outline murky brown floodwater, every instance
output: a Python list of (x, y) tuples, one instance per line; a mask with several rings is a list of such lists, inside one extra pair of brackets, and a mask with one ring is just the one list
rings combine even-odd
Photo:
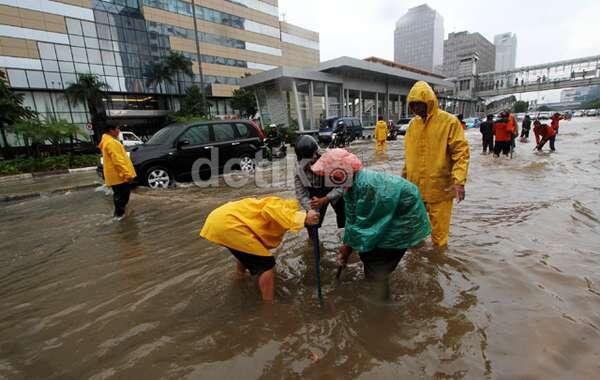
[[(277, 304), (261, 306), (254, 281), (236, 282), (232, 279), (234, 260), (227, 252), (196, 237), (205, 217), (216, 205), (242, 196), (266, 194), (272, 191), (249, 186), (242, 190), (182, 188), (162, 193), (138, 189), (132, 200), (133, 215), (119, 224), (111, 221), (111, 198), (91, 190), (0, 207), (0, 378), (13, 379), (173, 379), (406, 378), (597, 379), (600, 362), (600, 119), (563, 123), (555, 155), (534, 155), (531, 146), (519, 146), (516, 159), (495, 161), (479, 154), (479, 134), (470, 130), (473, 156), (467, 200), (456, 209), (449, 252), (445, 255), (411, 252), (392, 277), (393, 302), (384, 305), (373, 298), (361, 276), (361, 263), (355, 262), (345, 273), (341, 284), (336, 284), (334, 254), (340, 240), (331, 211), (320, 235), (326, 252), (322, 266), (326, 306), (321, 309), (315, 299), (314, 274), (306, 232), (288, 236), (278, 251)], [(391, 167), (399, 174), (402, 164), (402, 140), (390, 145)], [(359, 144), (353, 149), (372, 159), (372, 144)], [(292, 196), (283, 183), (274, 193)]]

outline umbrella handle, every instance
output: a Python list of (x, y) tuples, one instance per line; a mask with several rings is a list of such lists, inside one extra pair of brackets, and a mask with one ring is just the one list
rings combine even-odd
[(323, 299), (321, 286), (320, 265), (320, 247), (318, 233), (318, 226), (311, 226), (312, 232), (313, 253), (315, 261), (316, 282), (317, 284), (317, 293), (320, 303), (323, 304)]

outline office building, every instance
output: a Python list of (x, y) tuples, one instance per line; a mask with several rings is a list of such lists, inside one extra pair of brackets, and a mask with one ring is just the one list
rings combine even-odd
[(436, 11), (425, 4), (409, 9), (406, 14), (399, 19), (396, 25), (394, 40), (394, 59), (397, 63), (414, 67), (429, 71), (437, 71), (443, 63), (444, 35), (443, 17)]
[(561, 103), (573, 103), (579, 105), (600, 98), (600, 86), (589, 86), (587, 87), (582, 87), (567, 89), (561, 91)]
[[(203, 83), (212, 115), (225, 117), (235, 115), (228, 100), (244, 73), (254, 74), (284, 65), (300, 67), (318, 65), (320, 60), (318, 33), (279, 21), (278, 0), (0, 0), (0, 69), (6, 76), (11, 87), (25, 95), (25, 104), (43, 116), (53, 114), (60, 118), (83, 126), (90, 121), (84, 106), (72, 104), (64, 97), (63, 89), (76, 80), (79, 73), (94, 73), (110, 86), (106, 101), (109, 123), (126, 124), (136, 132), (136, 126), (146, 129), (140, 134), (149, 134), (162, 124), (169, 108), (178, 108), (179, 98), (189, 85)], [(170, 50), (181, 52), (193, 61), (194, 79), (179, 75), (172, 84), (150, 86), (144, 73), (148, 63), (160, 61)]]
[(517, 43), (517, 38), (515, 34), (511, 33), (503, 33), (505, 34), (496, 35), (494, 39), (494, 44), (496, 48), (496, 56), (495, 71), (505, 71), (515, 69), (516, 65)]
[(456, 33), (450, 33), (444, 43), (444, 53), (443, 74), (448, 77), (455, 77), (459, 76), (459, 68), (461, 60), (467, 57), (477, 56), (476, 74), (494, 71), (495, 67), (495, 46), (479, 33), (470, 33), (465, 31)]

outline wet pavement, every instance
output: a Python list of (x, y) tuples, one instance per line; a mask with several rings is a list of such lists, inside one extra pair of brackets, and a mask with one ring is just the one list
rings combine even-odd
[(91, 171), (82, 171), (65, 174), (36, 177), (8, 179), (4, 179), (0, 184), (0, 200), (26, 196), (40, 195), (47, 195), (59, 192), (63, 192), (88, 187), (95, 185), (100, 185), (102, 181), (97, 174), (95, 170)]
[[(132, 196), (131, 213), (123, 222), (112, 222), (111, 198), (100, 191), (87, 190), (0, 206), (0, 379), (118, 379), (310, 378), (327, 379), (350, 378), (458, 378), (479, 379), (596, 378), (600, 367), (600, 119), (583, 119), (562, 123), (555, 154), (533, 154), (533, 144), (520, 145), (513, 161), (479, 155), (481, 145), (477, 131), (468, 131), (473, 155), (466, 201), (455, 208), (449, 251), (443, 255), (422, 251), (409, 252), (391, 278), (392, 302), (378, 302), (363, 280), (361, 264), (355, 259), (336, 284), (334, 253), (341, 240), (331, 209), (320, 233), (324, 252), (322, 267), (325, 303), (322, 309), (315, 298), (314, 271), (306, 232), (288, 235), (276, 254), (278, 262), (276, 304), (262, 305), (254, 281), (234, 281), (234, 259), (224, 250), (196, 237), (206, 215), (219, 204), (244, 196), (274, 194), (289, 196), (285, 173), (276, 172), (275, 188), (260, 188), (250, 184), (239, 189), (184, 187), (156, 193), (139, 187)], [(390, 143), (389, 162), (374, 162), (372, 143), (360, 143), (351, 148), (368, 160), (368, 166), (400, 173), (402, 166), (402, 140)]]

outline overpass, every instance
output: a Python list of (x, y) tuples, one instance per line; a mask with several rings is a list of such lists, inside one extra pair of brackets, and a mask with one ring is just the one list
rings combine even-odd
[[(471, 82), (474, 86), (471, 94), (473, 98), (489, 98), (520, 93), (596, 85), (600, 85), (600, 55), (586, 57), (518, 68), (508, 71), (479, 73)], [(467, 78), (457, 78), (459, 82)]]

